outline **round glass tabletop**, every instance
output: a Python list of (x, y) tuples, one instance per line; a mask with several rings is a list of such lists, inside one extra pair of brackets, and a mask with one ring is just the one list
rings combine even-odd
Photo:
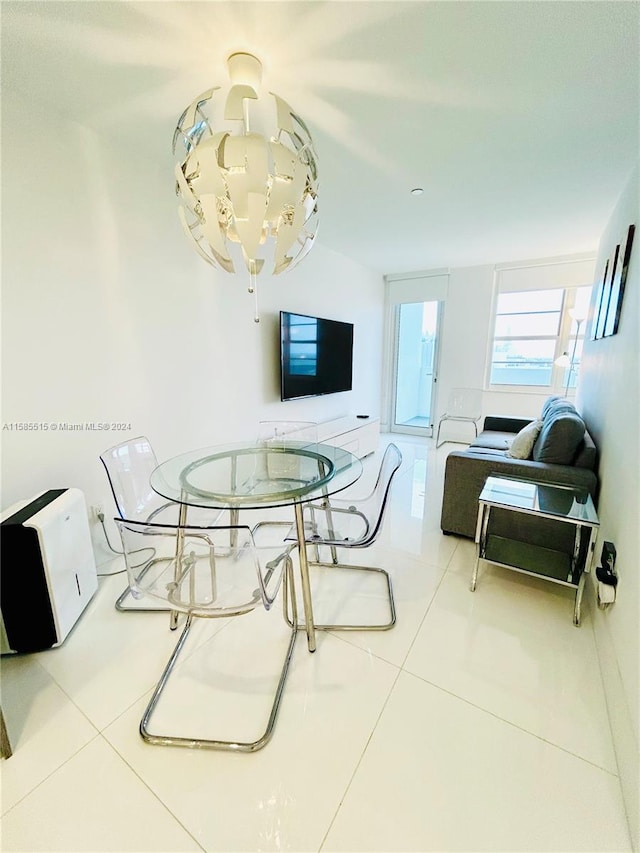
[(251, 442), (200, 449), (177, 456), (158, 466), (151, 475), (150, 482), (152, 489), (166, 499), (194, 506), (217, 508), (233, 507), (254, 508), (276, 506), (304, 502), (339, 492), (356, 482), (362, 473), (362, 462), (349, 452), (329, 445), (287, 442), (286, 446), (270, 442), (266, 444)]

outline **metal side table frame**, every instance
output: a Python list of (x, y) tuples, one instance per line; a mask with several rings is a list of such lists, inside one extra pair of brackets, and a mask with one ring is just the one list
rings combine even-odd
[[(470, 585), (471, 592), (476, 590), (480, 562), (486, 562), (576, 589), (573, 618), (574, 625), (579, 626), (581, 621), (581, 605), (587, 576), (592, 570), (595, 552), (595, 542), (599, 521), (590, 495), (581, 490), (565, 485), (489, 476), (480, 495), (475, 540), (477, 547), (477, 554)], [(569, 555), (550, 549), (491, 535), (489, 525), (492, 508), (527, 514), (570, 524), (575, 528), (573, 554)], [(583, 558), (582, 536), (585, 529), (589, 530), (589, 541)]]

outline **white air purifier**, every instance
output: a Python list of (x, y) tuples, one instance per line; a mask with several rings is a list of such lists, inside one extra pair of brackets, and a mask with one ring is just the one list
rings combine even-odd
[(60, 645), (68, 635), (97, 589), (97, 576), (84, 495), (79, 489), (70, 488), (47, 491), (14, 505), (2, 513), (0, 528), (0, 605), (2, 621), (0, 628), (0, 650), (2, 654), (33, 652)]

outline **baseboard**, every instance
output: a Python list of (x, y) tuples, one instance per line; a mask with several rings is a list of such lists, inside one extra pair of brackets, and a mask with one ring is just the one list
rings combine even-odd
[(633, 727), (631, 714), (627, 702), (624, 686), (607, 620), (607, 612), (599, 610), (593, 602), (595, 594), (591, 588), (590, 603), (597, 651), (611, 726), (614, 747), (633, 851), (640, 851), (640, 806), (638, 795), (640, 788), (639, 770), (640, 756), (638, 737)]

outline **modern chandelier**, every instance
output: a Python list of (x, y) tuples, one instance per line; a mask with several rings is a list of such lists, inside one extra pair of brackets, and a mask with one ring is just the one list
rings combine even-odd
[(256, 290), (256, 277), (264, 267), (275, 275), (292, 268), (307, 254), (314, 242), (318, 223), (318, 175), (317, 158), (311, 136), (304, 122), (283, 99), (273, 93), (261, 93), (262, 64), (249, 53), (234, 53), (226, 60), (231, 84), (225, 96), (219, 87), (211, 88), (195, 98), (180, 117), (174, 134), (173, 151), (180, 158), (175, 167), (176, 193), (180, 199), (179, 216), (188, 239), (200, 256), (215, 267), (233, 274), (244, 266), (249, 272), (249, 293)]

